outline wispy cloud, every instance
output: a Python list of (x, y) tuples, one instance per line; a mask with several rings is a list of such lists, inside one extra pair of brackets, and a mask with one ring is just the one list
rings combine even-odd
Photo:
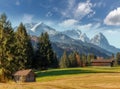
[(51, 17), (53, 15), (51, 11), (49, 11), (48, 13), (47, 11), (46, 17)]
[(98, 28), (94, 26), (93, 23), (81, 24), (81, 19), (85, 17), (86, 15), (88, 19), (89, 18), (90, 18), (94, 16), (95, 12), (94, 9), (93, 11), (94, 5), (89, 1), (91, 0), (88, 0), (83, 2), (79, 1), (81, 2), (76, 2), (76, 0), (67, 0), (67, 7), (66, 9), (61, 11), (61, 13), (64, 19), (65, 18), (65, 20), (63, 20), (63, 21), (59, 23), (60, 28), (62, 27), (64, 29), (73, 29), (71, 28), (76, 29), (85, 30), (83, 31), (88, 30), (89, 30), (93, 28), (96, 29), (94, 28)]
[(76, 3), (76, 1), (74, 0), (68, 0), (67, 7), (66, 9), (61, 11), (61, 15), (62, 13), (63, 17), (66, 17), (70, 19), (76, 19), (80, 20), (84, 17), (88, 15), (89, 17), (89, 18), (93, 16), (95, 13), (96, 12), (91, 9), (95, 6), (90, 2), (90, 0), (85, 1), (87, 2), (82, 2)]
[(61, 13), (63, 17), (71, 18), (74, 12), (75, 7), (76, 3), (76, 0), (66, 0), (66, 8), (60, 11), (60, 13)]
[(23, 23), (31, 23), (33, 19), (34, 16), (30, 14), (24, 14), (22, 20)]
[(112, 35), (115, 35), (119, 33), (120, 33), (118, 30), (107, 30), (104, 32)]
[(101, 23), (95, 23), (81, 24), (78, 20), (72, 19), (68, 19), (66, 20), (65, 20), (58, 24), (59, 27), (61, 28), (61, 27), (65, 29), (63, 30), (70, 29), (79, 29), (83, 31), (91, 31), (99, 29), (101, 27)]
[(106, 5), (105, 1), (102, 0), (102, 1), (95, 3), (94, 6), (97, 7), (102, 8), (100, 7), (105, 7)]
[(59, 22), (59, 26), (66, 28), (69, 28), (67, 27), (72, 28), (78, 24), (78, 21), (74, 19), (68, 19), (66, 20), (65, 20), (60, 23)]
[(18, 0), (17, 0), (15, 4), (18, 6), (20, 5), (20, 1)]
[(74, 17), (78, 19), (78, 18), (81, 19), (87, 15), (92, 14), (91, 16), (92, 16), (96, 13), (92, 10), (93, 4), (88, 0), (85, 2), (80, 2), (78, 5), (76, 11), (75, 9)]
[(93, 17), (96, 13), (94, 10), (92, 13), (88, 15), (88, 19), (89, 18)]
[(84, 31), (90, 30), (93, 25), (94, 24), (90, 23), (89, 24), (77, 25), (76, 28), (81, 30), (83, 31), (86, 30)]

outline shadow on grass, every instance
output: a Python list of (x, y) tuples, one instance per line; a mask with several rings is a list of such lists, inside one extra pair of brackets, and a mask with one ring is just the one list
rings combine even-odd
[(56, 70), (50, 70), (52, 71), (47, 70), (43, 72), (44, 71), (39, 72), (41, 71), (37, 72), (36, 73), (37, 77), (44, 77), (53, 76), (66, 75), (78, 74), (82, 74), (95, 73), (114, 73), (116, 72), (106, 71), (108, 72), (104, 71), (100, 71), (90, 70), (86, 70), (78, 69), (80, 70), (76, 69), (65, 69), (63, 70), (60, 69)]

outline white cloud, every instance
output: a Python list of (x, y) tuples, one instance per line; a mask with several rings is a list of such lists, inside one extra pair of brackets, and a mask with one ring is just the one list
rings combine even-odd
[(53, 7), (53, 11), (55, 12), (59, 12), (59, 9), (57, 7)]
[(43, 22), (49, 26), (53, 27), (57, 25), (56, 24), (57, 22), (49, 20), (44, 20)]
[(17, 0), (15, 4), (18, 6), (20, 5), (20, 1), (18, 0)]
[(92, 9), (93, 6), (92, 3), (91, 4), (89, 0), (85, 1), (87, 2), (82, 2), (81, 4), (81, 1), (78, 5), (76, 10), (75, 11), (74, 16), (75, 18), (79, 18), (80, 19), (89, 14), (94, 12), (95, 13)]
[(94, 10), (92, 13), (88, 15), (88, 18), (90, 18), (94, 16), (96, 12)]
[(96, 23), (94, 24), (93, 25), (93, 29), (95, 29), (95, 30), (101, 27), (101, 23)]
[(90, 22), (89, 24), (79, 25), (76, 26), (76, 28), (84, 31), (89, 30), (91, 29), (92, 25)]
[(53, 15), (52, 12), (49, 11), (46, 15), (46, 17), (51, 17)]
[(106, 5), (106, 3), (103, 3), (106, 1), (101, 1), (94, 4), (95, 7), (100, 7), (98, 8), (102, 7), (105, 7)]
[(72, 19), (68, 19), (66, 20), (65, 20), (58, 24), (59, 27), (65, 29), (63, 30), (68, 29), (79, 29), (85, 31), (93, 31), (94, 29), (94, 31), (99, 29), (101, 27), (101, 23), (95, 23), (81, 24), (78, 20)]
[(65, 9), (61, 11), (61, 15), (62, 13), (63, 17), (67, 17), (68, 18), (81, 20), (82, 18), (90, 14), (89, 18), (90, 17), (92, 17), (95, 13), (96, 12), (91, 9), (95, 6), (90, 2), (90, 0), (85, 1), (87, 2), (82, 2), (76, 3), (76, 0), (66, 0), (68, 1), (67, 5), (67, 9), (66, 7)]
[(31, 23), (34, 16), (30, 14), (24, 14), (22, 20), (23, 23)]
[(118, 9), (113, 10), (108, 14), (104, 20), (104, 23), (107, 25), (111, 25), (120, 26), (120, 7), (116, 8)]
[(105, 32), (112, 35), (115, 35), (119, 33), (119, 31), (115, 30), (108, 30), (106, 31)]
[(68, 9), (70, 10), (74, 7), (75, 3), (75, 0), (68, 0)]
[(99, 23), (103, 22), (103, 20), (99, 18), (94, 18), (92, 19), (96, 22), (101, 22)]
[(67, 20), (62, 21), (64, 22), (59, 23), (59, 26), (64, 27), (68, 28), (66, 27), (72, 27), (78, 24), (78, 21), (74, 19), (69, 19)]
[(75, 0), (65, 0), (68, 2), (66, 4), (67, 8), (63, 9), (61, 12), (61, 14), (64, 16), (62, 17), (66, 17), (71, 18), (74, 11), (75, 5)]

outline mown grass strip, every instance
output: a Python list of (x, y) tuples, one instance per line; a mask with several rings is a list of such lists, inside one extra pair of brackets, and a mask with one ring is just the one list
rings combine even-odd
[(82, 75), (94, 73), (120, 73), (120, 67), (86, 67), (82, 68), (80, 67), (78, 68), (72, 68), (58, 69), (51, 69), (43, 71), (37, 71), (36, 73), (37, 77), (37, 81), (48, 81), (57, 79), (66, 77), (66, 76), (81, 75), (82, 73)]

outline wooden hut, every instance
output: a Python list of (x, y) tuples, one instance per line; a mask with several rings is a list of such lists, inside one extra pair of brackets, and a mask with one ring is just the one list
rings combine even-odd
[(31, 70), (33, 69), (29, 69), (25, 70), (20, 70), (15, 73), (14, 73), (13, 77), (14, 76), (15, 83), (16, 82), (35, 82), (35, 73)]
[(91, 61), (91, 66), (112, 66), (110, 67), (114, 66), (114, 60), (110, 59), (103, 59), (99, 60), (98, 59)]

